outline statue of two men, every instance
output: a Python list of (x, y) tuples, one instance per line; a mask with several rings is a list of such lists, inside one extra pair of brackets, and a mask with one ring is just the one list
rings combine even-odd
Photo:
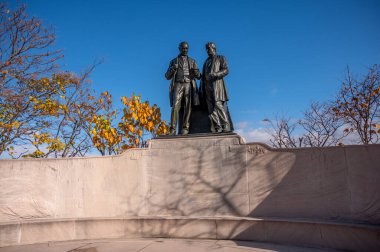
[[(223, 78), (228, 74), (228, 66), (225, 57), (216, 54), (216, 47), (215, 43), (210, 42), (206, 44), (206, 49), (208, 57), (203, 66), (202, 74), (200, 74), (198, 67), (194, 59), (187, 56), (189, 47), (188, 42), (181, 42), (179, 45), (180, 55), (170, 62), (168, 70), (164, 76), (169, 80), (171, 79), (171, 83), (169, 93), (171, 108), (172, 106), (169, 134), (173, 135), (176, 134), (176, 127), (179, 119), (179, 112), (183, 107), (182, 130), (182, 134), (189, 134), (190, 118), (192, 106), (200, 105), (199, 95), (207, 105), (208, 114), (211, 124), (210, 132), (229, 132), (233, 130), (232, 122), (228, 110), (226, 102), (228, 101), (226, 86)], [(201, 83), (199, 93), (197, 92), (196, 79), (201, 79)]]

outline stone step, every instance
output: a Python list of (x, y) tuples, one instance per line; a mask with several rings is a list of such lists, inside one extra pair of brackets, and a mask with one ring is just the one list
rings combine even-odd
[(230, 252), (265, 252), (276, 251), (307, 252), (342, 252), (342, 250), (338, 250), (318, 248), (313, 248), (287, 245), (256, 242), (240, 241), (218, 240), (176, 239), (154, 238), (147, 239), (145, 238), (139, 238), (135, 239), (110, 239), (90, 240), (42, 243), (29, 245), (22, 245), (0, 248), (0, 252), (26, 252), (24, 251), (42, 252), (123, 252), (127, 251), (132, 252), (175, 252), (179, 251), (194, 252), (213, 252), (217, 251)]
[(227, 240), (236, 240), (288, 244), (298, 246), (318, 247), (358, 251), (378, 251), (380, 247), (380, 226), (364, 224), (332, 222), (317, 220), (269, 218), (223, 217), (205, 217), (165, 216), (138, 216), (140, 217), (106, 218), (49, 219), (20, 220), (0, 223), (0, 247), (48, 242), (78, 240), (105, 239), (156, 238), (204, 239)]

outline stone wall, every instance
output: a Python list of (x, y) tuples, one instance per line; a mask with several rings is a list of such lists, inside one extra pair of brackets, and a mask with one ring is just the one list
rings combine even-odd
[[(359, 229), (371, 230), (373, 238), (380, 235), (380, 145), (292, 149), (273, 149), (261, 144), (245, 144), (238, 135), (219, 135), (194, 137), (153, 139), (148, 149), (133, 149), (120, 156), (60, 159), (38, 159), (0, 160), (0, 224), (3, 228), (0, 232), (0, 244), (11, 245), (15, 243), (7, 243), (5, 228), (12, 224), (60, 221), (67, 219), (75, 220), (106, 219), (155, 218), (188, 218), (194, 220), (199, 217), (204, 219), (243, 218), (270, 220), (266, 223), (311, 223), (337, 223), (344, 226), (361, 225)], [(247, 239), (247, 231), (243, 231), (234, 237)]]

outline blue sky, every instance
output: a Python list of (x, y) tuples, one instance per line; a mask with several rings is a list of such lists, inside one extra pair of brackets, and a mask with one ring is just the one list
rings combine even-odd
[(115, 104), (120, 107), (119, 96), (129, 96), (133, 93), (141, 94), (143, 99), (157, 104), (161, 107), (164, 119), (170, 120), (170, 110), (168, 96), (168, 81), (163, 78), (170, 60), (178, 54), (178, 43), (185, 40), (190, 44), (189, 55), (195, 59), (200, 68), (207, 57), (204, 46), (207, 41), (214, 41), (217, 46), (217, 52), (225, 56), (228, 60), (230, 72), (226, 79), (230, 99), (229, 106), (233, 121), (248, 141), (264, 141), (265, 135), (261, 121), (265, 118), (274, 118), (276, 114), (284, 114), (298, 119), (312, 101), (324, 101), (333, 97), (340, 85), (347, 64), (359, 76), (366, 72), (367, 67), (380, 61), (380, 1), (367, 0), (355, 1), (346, 0), (260, 1), (197, 1), (128, 1), (116, 0), (100, 1), (68, 0), (62, 1), (40, 0), (19, 1), (28, 5), (28, 13), (38, 17), (55, 28), (57, 39), (56, 47), (64, 50), (65, 57), (62, 63), (64, 69), (78, 72), (92, 63), (95, 59), (104, 58), (104, 63), (96, 68), (91, 77), (95, 89), (100, 92), (107, 90), (114, 96)]

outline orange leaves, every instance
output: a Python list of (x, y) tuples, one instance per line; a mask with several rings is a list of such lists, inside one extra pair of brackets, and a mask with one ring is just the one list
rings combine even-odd
[[(33, 153), (26, 155), (23, 156), (26, 157), (32, 157), (37, 158), (44, 157), (50, 153), (48, 152), (61, 151), (64, 149), (66, 145), (61, 141), (59, 137), (52, 137), (50, 133), (46, 132), (44, 133), (37, 133), (33, 134), (33, 136), (32, 145), (36, 147), (36, 149)], [(46, 153), (41, 150), (42, 145), (46, 151)]]
[[(121, 97), (123, 108), (120, 115), (112, 107), (112, 95), (106, 91), (96, 96), (92, 90), (85, 88), (83, 80), (79, 81), (77, 77), (69, 73), (57, 73), (49, 77), (43, 77), (39, 79), (32, 79), (27, 84), (31, 91), (23, 95), (14, 96), (13, 100), (22, 99), (27, 104), (31, 118), (38, 122), (29, 135), (29, 139), (35, 150), (26, 156), (33, 157), (47, 157), (51, 156), (60, 157), (71, 156), (70, 150), (76, 151), (76, 144), (85, 143), (84, 149), (96, 148), (103, 155), (118, 154), (129, 148), (143, 147), (147, 145), (147, 137), (167, 133), (168, 129), (166, 122), (161, 120), (161, 111), (156, 105), (151, 106), (148, 101), (142, 101), (140, 96)], [(17, 113), (17, 102), (0, 107), (0, 130), (11, 131), (20, 127), (28, 131), (29, 126), (24, 127), (23, 121), (15, 120), (12, 116)]]
[(152, 121), (150, 121), (147, 123), (147, 127), (148, 131), (154, 130), (153, 129), (154, 125)]
[(135, 129), (133, 125), (129, 124), (128, 126), (127, 124), (127, 128), (130, 132), (134, 133), (135, 131)]
[(372, 94), (373, 96), (378, 95), (380, 95), (380, 86), (379, 86), (375, 89), (374, 90)]
[(367, 105), (369, 104), (363, 103), (359, 105), (362, 109), (365, 109), (369, 106)]
[(372, 126), (377, 130), (373, 130), (375, 134), (376, 133), (380, 134), (380, 124), (374, 123), (376, 124), (372, 124)]
[(34, 105), (34, 107), (33, 105), (34, 110), (39, 111), (41, 114), (45, 115), (58, 116), (59, 112), (60, 106), (58, 102), (49, 98), (44, 99), (46, 100), (41, 100), (31, 97), (30, 98), (30, 99)]
[[(0, 139), (1, 145), (0, 156), (8, 146), (21, 144), (34, 139), (33, 133), (43, 134), (48, 131), (52, 136), (48, 142), (40, 143), (44, 148), (33, 153), (35, 157), (47, 156), (50, 152), (56, 157), (81, 155), (86, 152), (89, 146), (74, 146), (75, 144), (88, 143), (87, 135), (83, 132), (84, 126), (79, 124), (83, 122), (82, 118), (88, 109), (83, 107), (77, 110), (76, 103), (83, 98), (78, 95), (78, 90), (86, 87), (85, 78), (91, 70), (78, 77), (71, 73), (59, 71), (58, 61), (62, 56), (61, 51), (53, 48), (55, 37), (53, 30), (44, 26), (38, 18), (26, 14), (26, 7), (22, 5), (11, 11), (6, 8), (6, 4), (0, 4), (0, 14), (2, 18), (1, 27), (7, 29), (2, 29), (2, 37), (0, 71), (0, 126)], [(72, 146), (70, 153), (63, 151), (62, 146), (63, 141)]]
[(105, 115), (93, 115), (91, 119), (89, 127), (90, 127), (89, 133), (91, 134), (91, 138), (94, 145), (103, 155), (106, 154), (107, 149), (109, 154), (115, 150), (122, 139), (122, 137), (118, 130), (112, 126), (112, 122), (113, 118), (110, 113)]
[(121, 96), (121, 100), (125, 106), (126, 104), (127, 106), (128, 100), (127, 98), (123, 96), (122, 98)]
[(32, 153), (31, 154), (23, 155), (23, 157), (28, 157), (37, 158), (41, 158), (45, 156), (45, 153), (42, 151), (38, 149), (36, 150)]
[(138, 117), (136, 113), (132, 113), (131, 117), (135, 120), (137, 121), (138, 119)]
[[(0, 94), (1, 98), (4, 98), (5, 102), (4, 106), (0, 103), (0, 142), (2, 140), (1, 135), (9, 135), (15, 139), (20, 138), (27, 139), (36, 150), (38, 151), (29, 155), (35, 157), (51, 157), (83, 155), (76, 150), (85, 150), (91, 148), (90, 136), (85, 131), (86, 125), (90, 120), (92, 115), (102, 108), (85, 98), (92, 93), (79, 78), (72, 73), (64, 72), (57, 72), (47, 77), (35, 78), (31, 78), (27, 80), (21, 80), (20, 83), (24, 82), (19, 89), (14, 89), (12, 95), (5, 96), (5, 91)], [(6, 123), (5, 128), (1, 126)], [(3, 113), (3, 120), (1, 117)]]
[(149, 134), (154, 136), (160, 134), (166, 134), (168, 129), (166, 122), (161, 121), (161, 115), (160, 110), (156, 105), (150, 106), (149, 101), (142, 101), (140, 96), (133, 95), (129, 98), (125, 97), (121, 97), (121, 100), (125, 107), (123, 110), (123, 114), (121, 122), (118, 124), (120, 129), (123, 133), (123, 136), (126, 142), (122, 148), (124, 150), (128, 144), (130, 148), (131, 147), (142, 147), (146, 145), (146, 140), (143, 139), (145, 135)]
[(157, 135), (164, 135), (168, 133), (169, 129), (168, 124), (167, 126), (166, 121), (162, 121), (158, 127), (157, 131)]
[(23, 62), (23, 61), (22, 57), (17, 57), (19, 58), (15, 58), (15, 60), (17, 64), (22, 64)]

